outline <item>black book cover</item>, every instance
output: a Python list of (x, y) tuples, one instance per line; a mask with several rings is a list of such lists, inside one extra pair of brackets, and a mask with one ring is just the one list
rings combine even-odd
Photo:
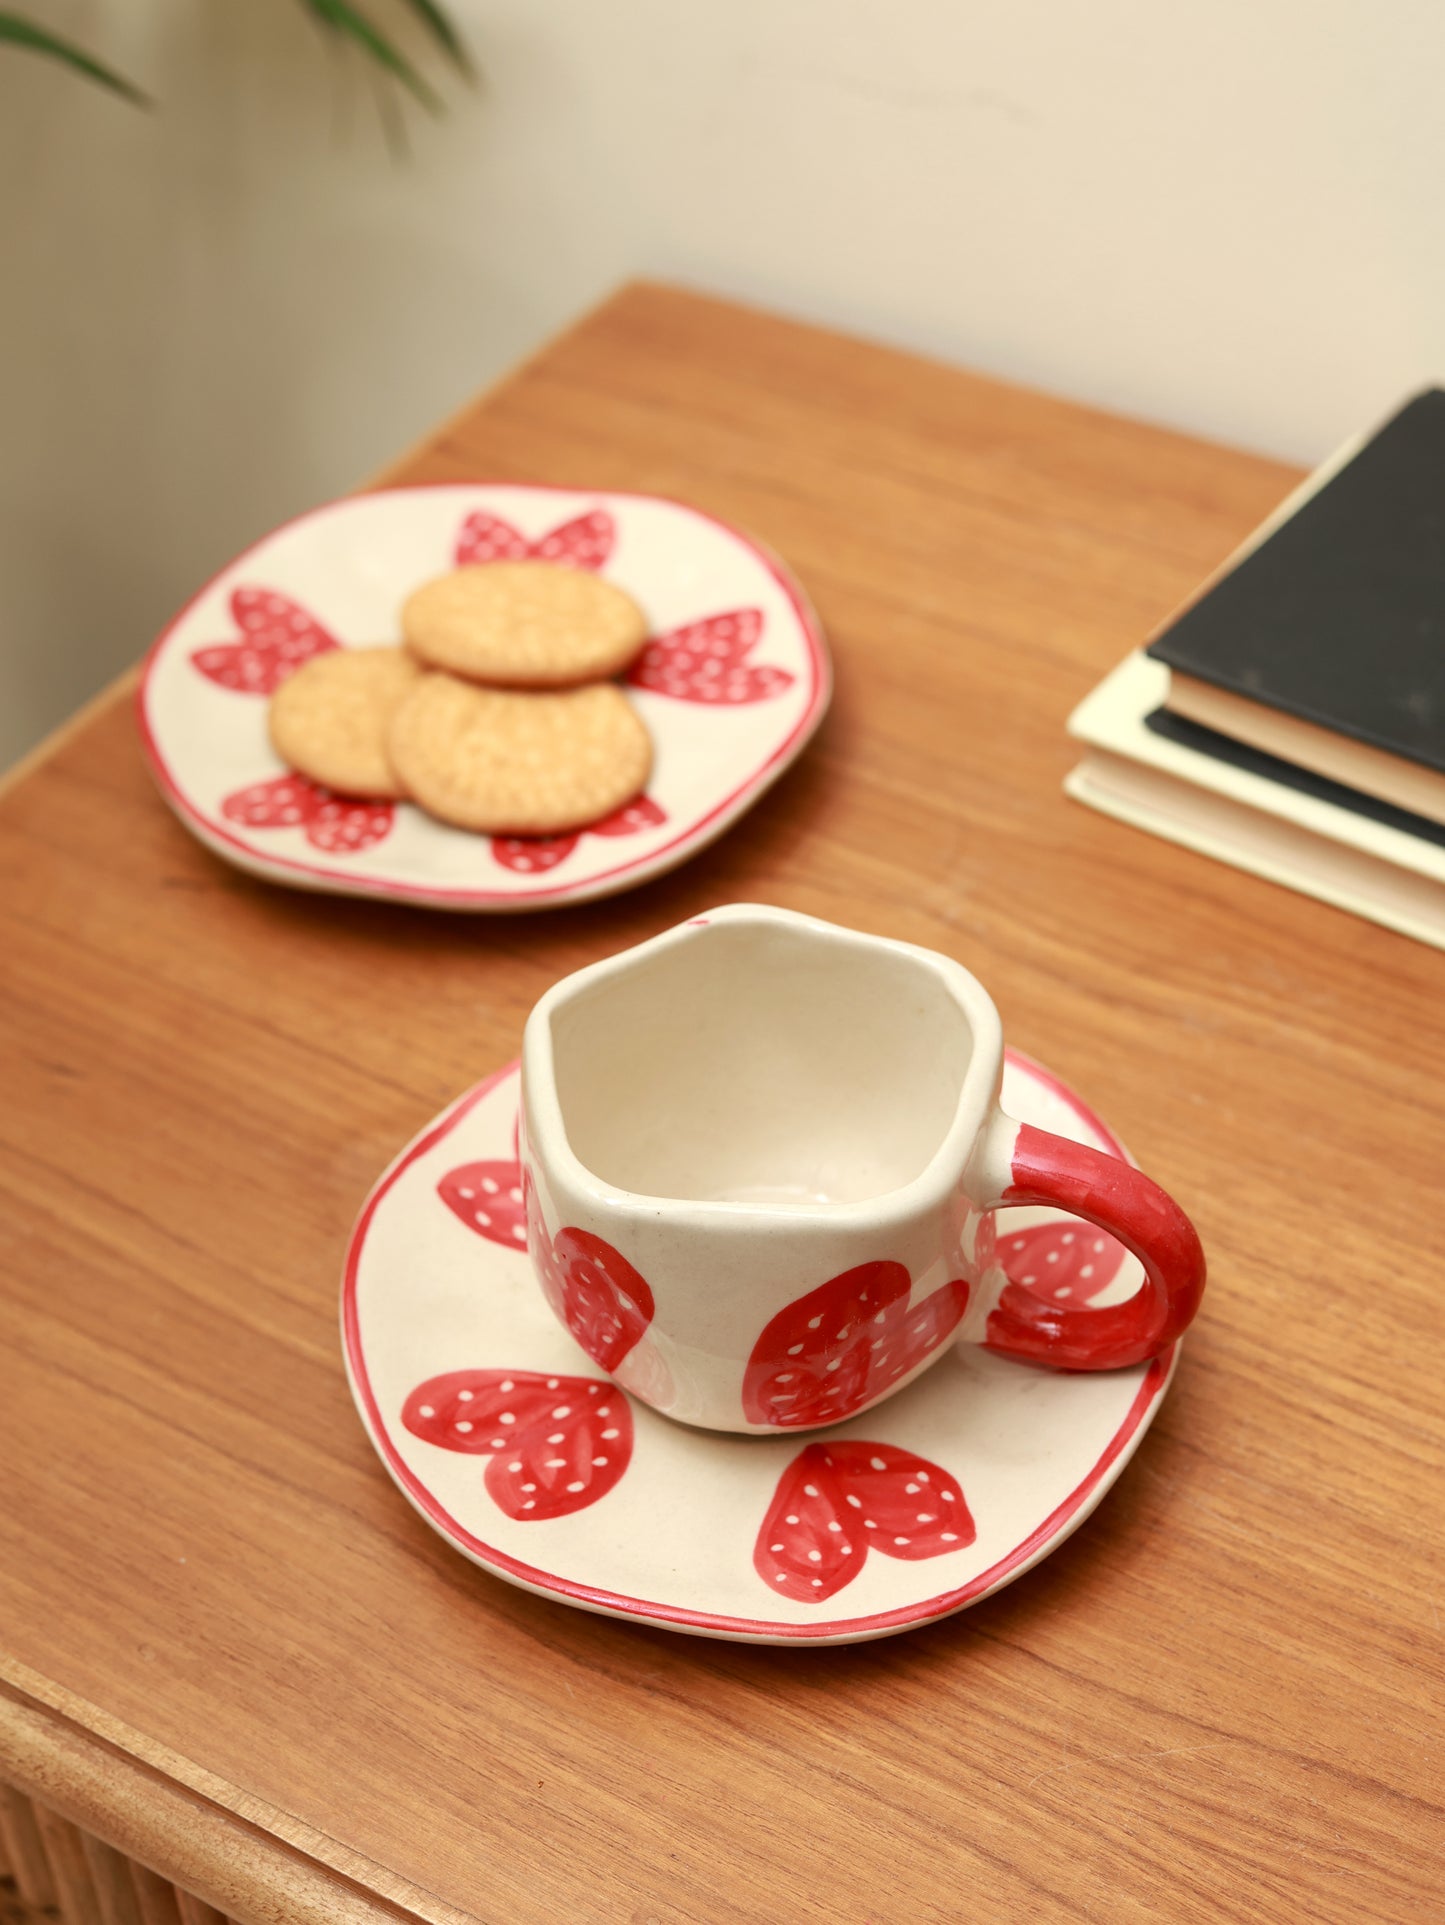
[(1144, 717), (1146, 727), (1166, 740), (1343, 808), (1390, 827), (1445, 847), (1445, 825), (1382, 801), (1370, 795), (1262, 751), (1161, 707)]
[(1170, 667), (1292, 715), (1445, 773), (1445, 391), (1434, 388), (1413, 399), (1284, 523), (1151, 643), (1147, 652)]

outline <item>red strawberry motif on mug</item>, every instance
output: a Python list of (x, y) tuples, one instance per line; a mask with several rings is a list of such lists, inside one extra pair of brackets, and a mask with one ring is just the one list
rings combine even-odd
[(437, 1183), (438, 1195), (468, 1229), (504, 1247), (533, 1254), (547, 1302), (591, 1357), (664, 1407), (672, 1391), (665, 1364), (650, 1345), (638, 1346), (653, 1316), (653, 1297), (647, 1284), (625, 1259), (601, 1239), (583, 1230), (564, 1230), (554, 1244), (547, 1234), (533, 1188), (517, 1158), (474, 1161), (447, 1172)]
[(528, 1251), (547, 1303), (584, 1352), (622, 1384), (656, 1408), (666, 1411), (674, 1400), (674, 1382), (667, 1361), (647, 1333), (654, 1314), (654, 1300), (647, 1282), (619, 1252), (595, 1234), (579, 1229), (563, 1229), (554, 1241), (548, 1234), (535, 1184), (523, 1173)]
[(447, 1450), (491, 1457), (484, 1479), (490, 1497), (507, 1516), (519, 1521), (541, 1521), (571, 1514), (598, 1501), (618, 1483), (630, 1461), (633, 1439), (632, 1415), (627, 1398), (610, 1382), (571, 1376), (493, 1369), (452, 1372), (429, 1379), (409, 1394), (402, 1411), (403, 1424), (416, 1437)]
[(1090, 1302), (1114, 1280), (1126, 1255), (1125, 1247), (1112, 1235), (1078, 1218), (1067, 1217), (1000, 1234), (997, 1240), (997, 1257), (1011, 1282), (1048, 1301)]
[(194, 651), (189, 659), (200, 672), (221, 687), (238, 692), (268, 696), (303, 662), (340, 646), (336, 640), (308, 611), (277, 592), (259, 588), (237, 588), (230, 597), (231, 614), (243, 636), (240, 642), (214, 644)]
[(391, 802), (343, 798), (299, 775), (288, 774), (248, 786), (227, 796), (221, 804), (222, 817), (247, 828), (302, 828), (312, 845), (330, 854), (354, 854), (375, 846), (389, 834), (395, 817)]
[(577, 833), (551, 837), (492, 837), (492, 851), (495, 859), (504, 866), (519, 873), (541, 873), (554, 867), (572, 853), (584, 833), (612, 838), (627, 836), (664, 823), (667, 818), (660, 806), (647, 796), (641, 796)]
[(645, 1279), (609, 1244), (590, 1231), (566, 1227), (553, 1240), (550, 1260), (542, 1272), (543, 1289), (553, 1309), (584, 1351), (603, 1369), (614, 1372), (641, 1337), (654, 1317), (654, 1299)]
[(440, 1179), (437, 1186), (439, 1197), (469, 1229), (507, 1248), (524, 1252), (528, 1243), (522, 1173), (518, 1160), (482, 1160), (455, 1168)]
[(820, 1426), (840, 1421), (877, 1399), (917, 1366), (956, 1327), (966, 1307), (970, 1290), (965, 1280), (952, 1280), (910, 1310), (911, 1277), (902, 1263), (877, 1259), (844, 1272), (790, 1303), (769, 1321), (753, 1347), (744, 1378), (743, 1405), (747, 1420), (785, 1428)]
[(466, 517), (457, 538), (454, 561), (460, 566), (498, 561), (541, 560), (596, 571), (604, 567), (616, 540), (615, 524), (610, 514), (600, 508), (561, 525), (532, 542), (504, 519), (479, 510)]
[(682, 700), (718, 706), (735, 706), (770, 699), (793, 685), (793, 672), (770, 665), (749, 665), (744, 659), (761, 637), (764, 619), (761, 609), (743, 608), (713, 615), (651, 639), (626, 676), (631, 685)]
[(824, 1602), (849, 1583), (862, 1569), (870, 1549), (901, 1560), (922, 1560), (968, 1547), (977, 1533), (958, 1482), (939, 1466), (895, 1446), (851, 1439), (808, 1445), (784, 1472), (756, 1540), (753, 1565), (769, 1588), (802, 1603)]

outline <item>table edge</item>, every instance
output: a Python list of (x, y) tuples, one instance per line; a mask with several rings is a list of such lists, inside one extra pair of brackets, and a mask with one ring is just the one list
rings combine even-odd
[(308, 1925), (479, 1925), (479, 1915), (460, 1910), (381, 1868), (292, 1816), (251, 1797), (237, 1803), (238, 1789), (12, 1661), (0, 1662), (0, 1778), (130, 1858), (134, 1858), (232, 1917)]

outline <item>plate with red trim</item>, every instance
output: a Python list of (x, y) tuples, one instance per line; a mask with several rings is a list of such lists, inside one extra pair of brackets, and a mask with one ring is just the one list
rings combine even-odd
[[(295, 886), (470, 911), (513, 911), (588, 900), (631, 887), (676, 866), (728, 829), (799, 754), (823, 718), (831, 692), (831, 666), (820, 626), (801, 591), (778, 561), (742, 534), (696, 509), (658, 497), (514, 485), (444, 484), (353, 496), (312, 511), (262, 539), (201, 590), (160, 636), (147, 659), (138, 699), (142, 735), (161, 790), (185, 825), (220, 856), (254, 873)], [(477, 836), (436, 822), (410, 804), (342, 798), (286, 770), (268, 743), (266, 700), (287, 674), (318, 652), (397, 641), (400, 603), (422, 581), (460, 564), (537, 558), (602, 572), (635, 597), (649, 621), (649, 640), (625, 678), (628, 694), (653, 736), (656, 764), (645, 795), (574, 835), (543, 838)]]
[[(1089, 1374), (1053, 1373), (959, 1344), (894, 1398), (826, 1431), (753, 1438), (692, 1429), (654, 1413), (615, 1386), (554, 1317), (532, 1275), (516, 1143), (519, 1072), (513, 1064), (461, 1097), (396, 1159), (368, 1198), (352, 1234), (342, 1291), (343, 1344), (353, 1396), (382, 1463), (421, 1517), (467, 1558), (512, 1584), (598, 1612), (691, 1633), (752, 1642), (837, 1644), (880, 1637), (938, 1619), (981, 1599), (1031, 1568), (1090, 1515), (1139, 1445), (1171, 1380), (1178, 1349), (1137, 1368)], [(1012, 1209), (997, 1213), (997, 1270), (1027, 1289), (1102, 1304), (1127, 1298), (1141, 1279), (1137, 1261), (1095, 1227), (1053, 1211)], [(1009, 1114), (1124, 1157), (1106, 1126), (1048, 1071), (1009, 1051), (1002, 1095)]]

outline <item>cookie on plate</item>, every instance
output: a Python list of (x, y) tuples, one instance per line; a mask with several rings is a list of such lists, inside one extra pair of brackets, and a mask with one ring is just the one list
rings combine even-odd
[(268, 715), (269, 734), (276, 752), (293, 770), (345, 795), (394, 798), (402, 794), (387, 753), (387, 734), (395, 710), (422, 674), (407, 650), (397, 647), (330, 649), (309, 659), (283, 681), (272, 697)]
[(488, 684), (515, 687), (554, 687), (603, 679), (619, 673), (638, 653), (646, 640), (647, 622), (638, 605), (621, 588), (589, 571), (539, 560), (467, 565), (423, 584), (404, 603), (401, 616), (402, 631), (415, 654), (428, 665)]
[(463, 829), (495, 834), (546, 835), (578, 828), (602, 818), (641, 792), (652, 770), (653, 752), (649, 733), (621, 691), (609, 682), (576, 689), (535, 693), (483, 687), (441, 673), (423, 676), (395, 713), (388, 741), (389, 756), (406, 793), (432, 816)]

